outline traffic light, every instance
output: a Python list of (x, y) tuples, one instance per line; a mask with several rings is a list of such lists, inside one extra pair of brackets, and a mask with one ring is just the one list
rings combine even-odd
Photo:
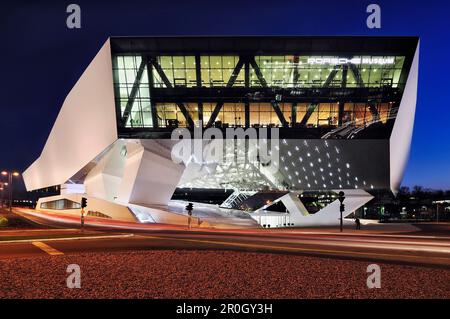
[(338, 194), (338, 198), (341, 204), (342, 204), (345, 198), (344, 194), (345, 195), (343, 191), (340, 191)]
[(345, 198), (344, 194), (345, 195), (343, 191), (340, 191), (338, 194), (338, 198), (340, 202), (340, 232), (343, 232), (343, 213), (345, 210), (345, 204), (344, 206), (343, 202)]
[(87, 208), (87, 198), (83, 197), (82, 196), (81, 203), (81, 207), (83, 210), (86, 206)]
[(193, 205), (192, 203), (188, 203), (185, 208), (189, 215), (192, 215)]

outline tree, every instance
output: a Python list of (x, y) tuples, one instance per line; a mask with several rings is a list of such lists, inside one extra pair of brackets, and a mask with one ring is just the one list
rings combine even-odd
[(413, 188), (412, 195), (415, 197), (419, 198), (423, 197), (424, 193), (423, 188), (422, 186), (415, 185)]
[(410, 191), (409, 187), (405, 186), (404, 186), (400, 187), (400, 188), (398, 192), (398, 195), (402, 197), (409, 197), (410, 195)]

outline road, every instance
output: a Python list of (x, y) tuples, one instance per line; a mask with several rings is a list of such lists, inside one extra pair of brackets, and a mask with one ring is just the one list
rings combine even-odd
[[(111, 252), (162, 249), (219, 250), (247, 251), (302, 255), (373, 261), (380, 261), (399, 264), (428, 266), (450, 268), (450, 237), (440, 236), (423, 236), (403, 234), (357, 233), (340, 233), (316, 230), (312, 231), (290, 230), (286, 231), (272, 230), (220, 230), (198, 229), (189, 231), (180, 226), (152, 225), (138, 225), (134, 228), (125, 229), (124, 225), (119, 229), (107, 229), (103, 227), (101, 232), (94, 222), (82, 235), (78, 229), (67, 230), (57, 229), (13, 230), (0, 232), (0, 259), (29, 258), (46, 255), (77, 254), (89, 252)], [(40, 217), (33, 216), (34, 222), (41, 221)], [(50, 224), (57, 223), (50, 220)]]

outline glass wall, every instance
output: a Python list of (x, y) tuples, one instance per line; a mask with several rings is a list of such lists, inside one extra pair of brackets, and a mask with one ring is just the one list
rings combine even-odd
[[(260, 70), (262, 75), (266, 82), (269, 87), (293, 87), (294, 79), (294, 71), (297, 67), (297, 64), (294, 64), (294, 56), (256, 56), (255, 60)], [(251, 67), (250, 74), (250, 84), (257, 87), (262, 86), (256, 74), (255, 70)]]
[(320, 103), (317, 107), (317, 112), (315, 112), (315, 119), (311, 119), (311, 117), (307, 124), (315, 124), (318, 126), (327, 126), (338, 125), (339, 109), (338, 103)]
[[(156, 103), (157, 116), (158, 122), (158, 127), (187, 127), (188, 125), (185, 117), (181, 111), (178, 105), (174, 103)], [(199, 119), (199, 112), (197, 103), (183, 103), (188, 112), (195, 124), (196, 124)]]
[[(254, 125), (265, 126), (280, 126), (281, 123), (271, 103), (250, 103), (250, 126), (256, 126)], [(292, 108), (292, 104), (288, 103), (280, 103), (279, 106), (287, 122), (291, 121)]]
[(320, 103), (316, 104), (304, 103), (298, 103), (296, 113), (297, 123), (304, 123), (306, 127), (333, 126), (338, 125), (339, 113), (339, 107), (338, 103)]
[(80, 209), (81, 207), (82, 206), (78, 203), (67, 199), (59, 199), (57, 200), (41, 203), (40, 208), (43, 209), (61, 210), (74, 209)]
[(234, 127), (238, 127), (245, 126), (245, 105), (242, 103), (224, 103), (224, 104), (215, 121), (221, 121), (224, 126)]
[(369, 123), (375, 121), (379, 121), (382, 123), (386, 123), (389, 118), (393, 104), (391, 103), (380, 103), (374, 104), (371, 111), (369, 104), (361, 103), (345, 103), (344, 110), (343, 123), (349, 122), (353, 122), (357, 126), (361, 126)]
[[(342, 77), (346, 74), (346, 87), (380, 87), (385, 86), (398, 87), (402, 68), (404, 63), (404, 56), (355, 56), (351, 58), (346, 58), (334, 56), (301, 56), (287, 55), (285, 56), (255, 56), (255, 60), (262, 75), (269, 87), (291, 88), (296, 87), (323, 87), (328, 82), (327, 87), (342, 87)], [(222, 87), (226, 86), (239, 60), (239, 56), (200, 56), (201, 87)], [(160, 56), (156, 59), (172, 86), (177, 87), (197, 87), (195, 56)], [(245, 87), (245, 74), (244, 67), (242, 67), (234, 83), (234, 87)], [(250, 66), (250, 87), (261, 87), (256, 71)], [(155, 88), (162, 88), (166, 87), (155, 68), (153, 74)], [(342, 72), (344, 68), (348, 68), (346, 72)]]
[[(340, 87), (342, 83), (342, 76), (346, 75), (346, 87), (398, 87), (400, 75), (404, 62), (404, 56), (358, 56), (350, 58), (319, 56), (302, 56), (286, 55), (284, 56), (256, 56), (255, 61), (269, 87), (291, 88), (298, 87), (312, 88), (322, 87), (326, 84), (330, 87)], [(150, 75), (153, 79), (154, 87), (153, 93), (158, 99), (155, 105), (156, 114), (152, 117), (152, 109), (149, 82), (148, 65), (144, 64), (141, 55), (121, 55), (113, 57), (113, 68), (116, 103), (125, 128), (149, 128), (154, 126), (153, 117), (159, 127), (187, 127), (187, 121), (180, 108), (181, 103), (164, 103), (163, 94), (157, 89), (166, 87), (157, 68), (153, 67)], [(216, 56), (202, 55), (197, 58), (201, 65), (196, 65), (196, 56), (158, 56), (156, 61), (173, 88), (197, 88), (197, 74), (201, 73), (201, 86), (208, 88), (223, 87), (227, 85), (239, 61), (239, 56), (231, 55)], [(296, 103), (296, 109), (292, 110), (292, 103), (278, 103), (286, 121), (292, 126), (302, 123), (307, 127), (336, 126), (340, 123), (354, 122), (359, 125), (375, 120), (385, 123), (391, 114), (392, 103), (381, 103), (371, 107), (366, 103), (345, 103), (339, 115), (339, 103), (320, 103), (312, 107), (310, 103)], [(215, 121), (221, 122), (226, 126), (232, 127), (249, 125), (254, 126), (278, 126), (282, 124), (270, 102), (249, 103), (250, 111), (249, 123), (245, 123), (245, 103), (224, 103)], [(199, 107), (197, 103), (182, 103), (195, 124), (199, 119)], [(203, 103), (203, 125), (207, 124), (218, 102)], [(256, 72), (251, 65), (249, 69), (250, 87), (262, 86)], [(237, 75), (233, 87), (245, 87), (245, 67), (243, 66)], [(245, 94), (241, 92), (233, 100), (242, 101)], [(296, 112), (296, 123), (292, 123), (292, 112)], [(200, 99), (204, 96), (191, 96), (190, 101)]]
[[(202, 87), (222, 87), (226, 86), (233, 73), (233, 71), (237, 64), (239, 60), (238, 56), (200, 56), (201, 66), (201, 71)], [(243, 67), (237, 77), (235, 81), (233, 86), (237, 87), (241, 87), (245, 85), (245, 72)]]
[[(151, 111), (149, 84), (147, 70), (145, 66), (141, 67), (142, 71), (140, 78), (137, 78), (142, 61), (141, 56), (133, 55), (135, 56), (115, 56), (113, 60), (113, 71), (116, 96), (116, 105), (119, 105), (122, 118), (126, 117), (127, 119), (124, 127), (153, 127)], [(135, 91), (134, 100), (132, 97), (133, 86), (137, 84)], [(127, 105), (129, 106), (128, 112), (126, 115)]]
[[(344, 124), (350, 122), (356, 126), (362, 126), (374, 121), (379, 121), (382, 123), (386, 123), (389, 117), (393, 103), (383, 103), (373, 104), (372, 111), (368, 103), (344, 103), (343, 107), (342, 122)], [(299, 103), (297, 106), (297, 110), (296, 114), (297, 118), (297, 123), (301, 123), (305, 116), (310, 115), (306, 120), (306, 127), (333, 126), (338, 126), (339, 122), (339, 103), (321, 103), (317, 104)], [(310, 112), (307, 111), (310, 107)]]
[(210, 119), (212, 113), (216, 105), (216, 103), (203, 103), (203, 120), (204, 126), (207, 124)]
[[(193, 87), (197, 86), (196, 75), (196, 71), (195, 56), (158, 56), (157, 61), (167, 78), (173, 87)], [(154, 83), (154, 87), (159, 88), (166, 87), (156, 69), (153, 69)]]
[(391, 112), (393, 107), (393, 103), (381, 103), (377, 105), (377, 110), (379, 114), (380, 120), (382, 123), (386, 123), (387, 120), (390, 119), (390, 114), (393, 113), (395, 114), (397, 112)]
[[(321, 56), (317, 57), (307, 56), (288, 56), (256, 56), (255, 59), (268, 86), (285, 88), (294, 87), (320, 87), (325, 86), (327, 79), (329, 83), (326, 87), (342, 87), (343, 68), (348, 68), (346, 78), (346, 87), (359, 87), (362, 79), (363, 87), (380, 87), (384, 86), (397, 87), (399, 83), (401, 71), (403, 66), (404, 60), (404, 56), (391, 57), (357, 56), (350, 59), (337, 57), (329, 57)], [(250, 71), (250, 84), (253, 86), (261, 86), (254, 70)]]

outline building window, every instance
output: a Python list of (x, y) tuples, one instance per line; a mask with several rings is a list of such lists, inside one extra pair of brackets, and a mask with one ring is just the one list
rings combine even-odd
[[(323, 87), (341, 87), (344, 81), (347, 87), (382, 87), (387, 86), (395, 88), (399, 85), (400, 77), (404, 62), (404, 56), (389, 57), (385, 56), (380, 57), (376, 56), (355, 56), (347, 63), (343, 63), (342, 58), (326, 56), (297, 56), (290, 55), (286, 56), (256, 56), (255, 60), (259, 68), (264, 79), (269, 87), (291, 88), (294, 87), (316, 88)], [(255, 70), (250, 69), (250, 85), (258, 87), (262, 85), (257, 77)], [(343, 74), (342, 70), (344, 66), (348, 68), (346, 78), (342, 81)]]
[[(293, 76), (294, 78), (295, 69), (298, 68), (298, 65), (294, 63), (294, 56), (256, 56), (255, 60), (261, 72), (262, 76), (266, 82), (269, 87), (292, 87), (294, 82)], [(250, 82), (251, 86), (255, 86), (259, 87), (261, 84), (258, 78), (254, 69), (251, 69), (250, 74)]]
[(59, 199), (57, 200), (41, 203), (40, 208), (43, 209), (63, 210), (72, 209), (80, 209), (81, 207), (82, 206), (78, 203), (67, 199)]
[(224, 104), (219, 114), (215, 120), (221, 122), (226, 127), (238, 127), (245, 126), (245, 105), (242, 103), (224, 103)]
[(203, 103), (203, 126), (205, 126), (209, 121), (213, 111), (216, 105), (215, 103)]
[(337, 125), (338, 123), (338, 109), (339, 107), (337, 103), (320, 103), (316, 109), (318, 109), (316, 126), (328, 126)]
[[(173, 87), (193, 87), (197, 86), (196, 75), (196, 71), (195, 56), (159, 56), (157, 59), (157, 63), (160, 65), (162, 70)], [(155, 69), (153, 69), (154, 85), (155, 88), (162, 88), (166, 87), (159, 74)]]
[[(262, 127), (271, 126), (280, 126), (281, 124), (280, 120), (277, 115), (272, 104), (270, 103), (250, 103), (250, 126), (254, 126), (257, 125)], [(286, 120), (286, 121), (290, 122), (291, 114), (291, 103), (280, 103), (279, 106)]]
[(179, 108), (176, 104), (172, 103), (157, 103), (156, 105), (158, 124), (159, 127), (186, 127), (186, 120)]
[[(195, 56), (157, 56), (156, 61), (160, 67), (153, 67), (142, 61), (147, 61), (143, 56), (128, 54), (113, 56), (113, 68), (116, 104), (121, 118), (120, 127), (131, 128), (150, 128), (155, 126), (164, 127), (187, 127), (187, 121), (180, 109), (181, 103), (165, 102), (160, 98), (152, 107), (150, 82), (156, 88), (153, 92), (163, 94), (158, 88), (167, 88), (162, 78), (167, 77), (169, 86), (187, 88), (198, 87), (197, 68), (201, 76), (201, 86), (208, 88), (223, 87), (228, 84), (239, 61), (239, 56), (202, 55), (198, 57), (199, 65), (197, 65)], [(379, 88), (383, 87), (396, 88), (400, 83), (401, 74), (405, 58), (401, 56), (356, 56), (349, 58), (322, 56), (308, 56), (280, 55), (278, 56), (254, 56), (257, 67), (250, 66), (249, 71), (250, 87), (262, 87), (262, 77), (269, 88), (341, 88), (344, 84), (348, 88)], [(345, 103), (339, 113), (339, 102), (314, 104), (306, 103), (301, 90), (288, 90), (293, 98), (299, 92), (302, 103), (296, 103), (296, 110), (292, 110), (292, 103), (278, 103), (285, 120), (291, 126), (318, 127), (333, 126), (350, 122), (354, 125), (365, 125), (372, 121), (387, 122), (389, 118), (395, 116), (396, 112), (391, 112), (393, 103), (383, 103), (370, 106), (366, 103)], [(233, 100), (227, 101), (240, 103), (224, 103), (215, 120), (229, 127), (244, 126), (278, 126), (282, 124), (267, 96), (262, 98), (261, 103), (250, 103), (250, 123), (245, 123), (245, 106), (241, 97), (247, 95), (239, 91)], [(203, 96), (191, 95), (189, 101), (198, 101), (203, 104), (203, 126), (208, 122), (217, 103), (208, 96), (207, 104), (202, 101)], [(182, 103), (195, 124), (199, 121), (201, 114), (198, 103)], [(232, 87), (245, 87), (245, 66), (241, 67)], [(323, 94), (323, 97), (334, 97), (339, 90), (314, 90), (314, 94)], [(293, 123), (292, 112), (296, 112), (296, 123)], [(151, 69), (150, 79), (146, 72)], [(190, 90), (186, 90), (191, 94), (198, 94)], [(160, 68), (164, 74), (156, 70)], [(156, 107), (156, 114), (152, 114)]]
[(151, 110), (149, 81), (147, 71), (147, 65), (142, 64), (143, 62), (142, 57), (138, 55), (125, 55), (123, 56), (115, 56), (113, 59), (113, 70), (116, 104), (120, 110), (121, 118), (125, 122), (123, 126), (132, 128), (136, 127), (140, 128), (153, 126)]
[[(226, 86), (231, 77), (236, 66), (239, 60), (239, 56), (200, 56), (201, 66), (201, 71), (202, 87), (222, 87)], [(242, 67), (233, 85), (233, 86), (238, 87), (243, 87), (245, 84), (245, 74), (244, 67)]]

